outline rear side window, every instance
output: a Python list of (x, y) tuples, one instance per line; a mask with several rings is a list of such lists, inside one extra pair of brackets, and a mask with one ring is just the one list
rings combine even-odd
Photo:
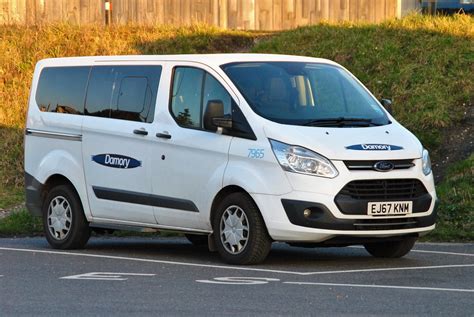
[(154, 110), (161, 72), (161, 66), (97, 66), (92, 69), (88, 87), (85, 113), (86, 115), (111, 118), (149, 123), (153, 121), (154, 114)]
[(44, 112), (50, 112), (74, 114), (84, 114), (84, 101), (90, 67), (46, 67), (41, 71), (35, 99), (40, 110)]

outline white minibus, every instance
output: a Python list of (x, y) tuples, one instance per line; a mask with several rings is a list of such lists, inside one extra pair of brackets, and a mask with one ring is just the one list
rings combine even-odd
[(25, 131), (25, 170), (26, 204), (31, 213), (43, 218), (45, 236), (52, 248), (69, 249), (85, 247), (92, 230), (166, 230), (184, 233), (193, 244), (204, 245), (219, 252), (224, 261), (235, 264), (254, 264), (264, 261), (274, 241), (305, 247), (363, 245), (372, 256), (394, 258), (403, 256), (409, 252), (417, 239), (435, 228), (437, 200), (429, 155), (417, 138), (390, 115), (391, 102), (387, 99), (377, 100), (366, 87), (345, 68), (329, 60), (306, 57), (263, 54), (218, 54), (213, 55), (191, 55), (80, 57), (45, 59), (37, 63), (33, 78)]

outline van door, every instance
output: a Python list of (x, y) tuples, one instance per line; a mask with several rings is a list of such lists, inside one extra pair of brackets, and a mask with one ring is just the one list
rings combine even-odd
[(140, 66), (96, 66), (92, 69), (88, 87), (83, 124), (83, 161), (89, 201), (92, 214), (96, 221), (103, 219), (144, 223), (156, 223), (153, 213), (151, 190), (151, 169), (150, 150), (156, 137), (147, 133), (151, 130), (155, 108), (157, 92), (162, 68), (156, 65), (142, 65)]
[(158, 145), (152, 147), (152, 184), (153, 194), (161, 196), (164, 204), (155, 207), (155, 214), (157, 222), (162, 225), (209, 230), (209, 212), (214, 195), (221, 189), (224, 171), (228, 161), (228, 151), (232, 137), (228, 135), (223, 135), (205, 128), (203, 118), (207, 103), (212, 100), (221, 100), (224, 105), (224, 115), (231, 115), (231, 110), (233, 99), (218, 79), (218, 75), (211, 75), (212, 70), (193, 66), (190, 62), (181, 66), (176, 66), (168, 72), (172, 88), (166, 91), (163, 102), (170, 105), (168, 110), (157, 119), (155, 141)]

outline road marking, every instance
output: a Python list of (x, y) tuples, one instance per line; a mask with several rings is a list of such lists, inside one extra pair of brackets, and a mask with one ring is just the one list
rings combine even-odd
[(399, 267), (377, 268), (359, 269), (345, 270), (325, 271), (313, 272), (301, 273), (304, 275), (310, 275), (331, 274), (354, 273), (372, 272), (389, 271), (417, 270), (433, 269), (454, 268), (470, 267), (474, 267), (474, 264), (455, 264), (453, 265), (445, 265), (429, 266), (407, 267)]
[(387, 285), (376, 285), (368, 284), (370, 285), (360, 284), (350, 284), (328, 283), (304, 282), (283, 282), (284, 284), (305, 285), (327, 286), (348, 287), (372, 288), (380, 288), (397, 289), (420, 290), (438, 291), (457, 292), (466, 292), (473, 293), (474, 289), (458, 289), (444, 288), (422, 287), (401, 286)]
[(25, 252), (40, 253), (61, 255), (78, 256), (96, 258), (102, 258), (118, 260), (124, 260), (140, 262), (156, 263), (165, 264), (186, 266), (201, 267), (224, 269), (236, 270), (245, 271), (252, 271), (273, 273), (292, 274), (297, 275), (301, 275), (304, 273), (291, 271), (279, 270), (263, 269), (243, 267), (233, 266), (227, 266), (204, 264), (185, 262), (170, 261), (164, 260), (159, 260), (118, 256), (105, 255), (85, 253), (69, 252), (56, 251), (42, 250), (0, 247), (0, 250)]
[(237, 285), (255, 285), (268, 284), (268, 282), (277, 282), (281, 279), (271, 278), (249, 277), (218, 277), (211, 280), (197, 280), (195, 281), (201, 283), (214, 284)]
[(231, 270), (244, 271), (249, 271), (273, 273), (298, 275), (305, 276), (314, 275), (333, 274), (356, 273), (390, 271), (417, 270), (432, 269), (457, 268), (468, 267), (474, 267), (474, 264), (463, 264), (445, 265), (429, 266), (407, 267), (372, 268), (364, 269), (343, 270), (329, 271), (305, 272), (288, 271), (284, 270), (264, 269), (246, 267), (202, 264), (196, 263), (149, 259), (118, 256), (105, 255), (85, 253), (70, 252), (43, 250), (13, 248), (0, 247), (0, 250), (36, 253), (54, 254), (58, 255), (75, 256), (121, 260), (154, 263), (176, 265), (198, 267), (202, 267)]
[(440, 254), (451, 255), (466, 256), (470, 257), (474, 257), (474, 254), (464, 253), (451, 252), (441, 251), (423, 250), (411, 250), (411, 252), (426, 253)]
[(127, 278), (122, 276), (146, 276), (150, 277), (151, 276), (155, 276), (156, 274), (131, 273), (125, 273), (103, 272), (89, 272), (91, 273), (86, 273), (82, 274), (60, 277), (60, 279), (68, 279), (91, 280), (96, 280), (119, 281), (123, 281), (129, 279)]
[[(450, 252), (446, 251), (442, 251), (424, 250), (413, 249), (409, 252), (422, 253), (443, 254), (448, 255), (452, 255), (463, 256), (474, 257), (474, 254), (468, 253)], [(348, 247), (360, 249), (364, 249), (364, 247), (362, 246), (350, 246)]]

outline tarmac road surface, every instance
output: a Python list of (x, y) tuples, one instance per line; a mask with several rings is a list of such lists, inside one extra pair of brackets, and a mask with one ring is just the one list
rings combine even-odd
[(51, 249), (44, 238), (0, 239), (0, 316), (33, 315), (63, 316), (70, 315), (287, 315), (412, 315), (472, 316), (474, 311), (474, 244), (442, 244), (418, 243), (410, 254), (401, 259), (374, 259), (361, 247), (307, 249), (291, 247), (281, 243), (275, 243), (266, 262), (257, 266), (231, 266), (221, 262), (218, 254), (193, 246), (184, 238), (92, 238), (85, 250), (65, 251)]

